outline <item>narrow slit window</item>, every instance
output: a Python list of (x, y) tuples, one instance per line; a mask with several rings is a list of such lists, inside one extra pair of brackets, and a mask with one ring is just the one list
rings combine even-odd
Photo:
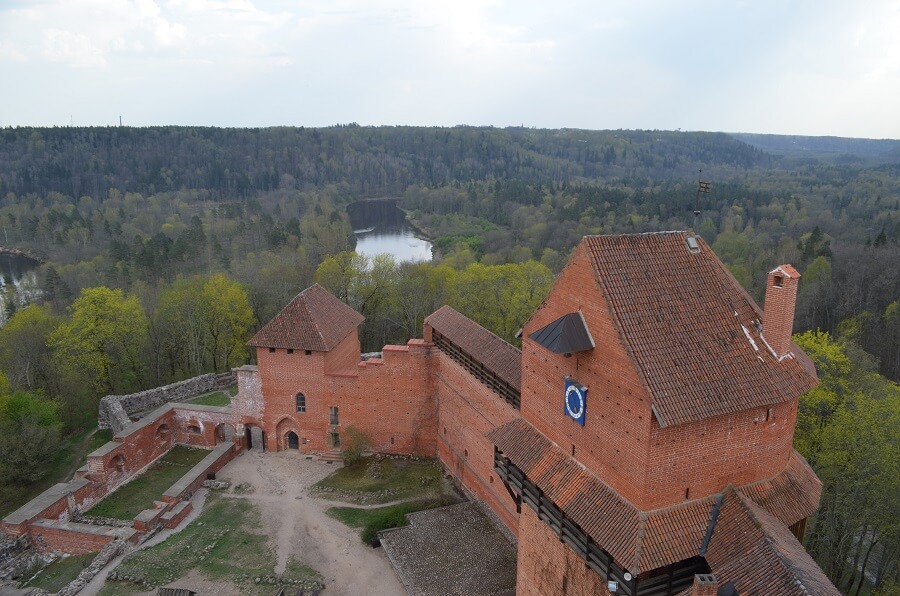
[(339, 425), (339, 412), (338, 407), (332, 405), (329, 409), (329, 419), (331, 425)]
[(306, 399), (305, 395), (301, 392), (296, 394), (296, 406), (297, 412), (306, 413)]

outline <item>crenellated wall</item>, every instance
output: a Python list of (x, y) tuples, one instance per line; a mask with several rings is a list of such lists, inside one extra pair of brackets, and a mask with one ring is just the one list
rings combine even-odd
[[(334, 449), (333, 433), (346, 441), (346, 429), (352, 426), (366, 435), (374, 451), (435, 456), (437, 413), (430, 364), (430, 347), (420, 340), (412, 340), (405, 346), (385, 346), (380, 357), (361, 362), (358, 341), (354, 332), (329, 353), (296, 351), (289, 353), (284, 349), (257, 348), (260, 384), (265, 400), (261, 420), (269, 451), (288, 449), (287, 433), (295, 432), (300, 440), (299, 450), (306, 452), (319, 452)], [(305, 411), (297, 412), (297, 393), (305, 395)], [(330, 408), (337, 408), (337, 424), (332, 424)], [(239, 404), (237, 410), (243, 412), (246, 406)]]

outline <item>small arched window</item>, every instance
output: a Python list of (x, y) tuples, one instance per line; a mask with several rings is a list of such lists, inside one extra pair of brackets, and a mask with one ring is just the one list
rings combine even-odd
[(201, 434), (201, 431), (202, 432), (200, 427), (195, 425), (189, 425), (187, 428), (188, 432), (192, 434)]
[(296, 406), (297, 412), (306, 413), (306, 396), (302, 393), (296, 393)]

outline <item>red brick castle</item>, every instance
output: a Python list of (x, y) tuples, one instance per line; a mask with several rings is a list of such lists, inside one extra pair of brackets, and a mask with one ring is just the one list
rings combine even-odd
[(349, 425), (365, 433), (375, 451), (436, 456), (465, 488), (488, 505), (519, 538), (517, 594), (838, 594), (800, 544), (806, 520), (817, 508), (822, 484), (792, 445), (799, 396), (817, 384), (811, 361), (790, 339), (799, 275), (789, 264), (770, 271), (762, 312), (700, 238), (684, 232), (632, 235), (587, 237), (578, 245), (547, 298), (522, 328), (522, 352), (447, 306), (425, 319), (424, 337), (400, 346), (384, 346), (381, 358), (361, 361), (357, 328), (364, 318), (317, 285), (305, 290), (252, 338), (259, 366), (238, 368), (239, 393), (232, 406), (231, 421), (246, 447), (321, 452), (336, 449)]

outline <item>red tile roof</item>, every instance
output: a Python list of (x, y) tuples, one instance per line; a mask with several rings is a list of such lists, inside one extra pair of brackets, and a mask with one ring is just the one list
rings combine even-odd
[(584, 468), (523, 419), (516, 419), (488, 432), (486, 436), (551, 499), (599, 545), (612, 555), (619, 564), (633, 573), (639, 572), (636, 550), (640, 520), (637, 510), (610, 487)]
[(725, 493), (722, 506), (705, 557), (717, 579), (721, 582), (732, 581), (740, 594), (770, 594), (806, 596), (810, 595), (821, 596), (840, 594), (788, 528), (775, 517), (738, 491), (730, 488)]
[(445, 337), (519, 392), (521, 388), (521, 351), (449, 306), (444, 306), (425, 318), (424, 322)]
[(784, 471), (777, 476), (771, 479), (740, 487), (740, 492), (749, 497), (785, 525), (789, 526), (813, 514), (818, 508), (822, 490), (822, 483), (804, 458), (794, 450)]
[(342, 302), (316, 283), (299, 294), (277, 315), (261, 328), (248, 343), (249, 346), (308, 350), (317, 351), (329, 351), (348, 335), (364, 320), (363, 316)]
[[(719, 494), (652, 511), (640, 511), (523, 419), (515, 419), (485, 434), (514, 464), (599, 545), (612, 555), (618, 564), (634, 574), (655, 569), (699, 555), (701, 547), (712, 519), (712, 512)], [(795, 522), (814, 511), (818, 503), (818, 491), (812, 499), (805, 492), (814, 481), (821, 490), (821, 485), (801, 456), (795, 452), (785, 470), (772, 480), (742, 487), (740, 491), (759, 499), (762, 507), (773, 507), (774, 515), (767, 513), (790, 534), (785, 525)]]
[(688, 249), (686, 231), (631, 235), (589, 236), (584, 239), (595, 274), (608, 302), (613, 321), (651, 395), (653, 410), (661, 426), (676, 425), (790, 400), (815, 386), (817, 381), (807, 358), (795, 344), (791, 356), (778, 360), (760, 335), (757, 325), (763, 313), (706, 244), (698, 236), (699, 252)]

